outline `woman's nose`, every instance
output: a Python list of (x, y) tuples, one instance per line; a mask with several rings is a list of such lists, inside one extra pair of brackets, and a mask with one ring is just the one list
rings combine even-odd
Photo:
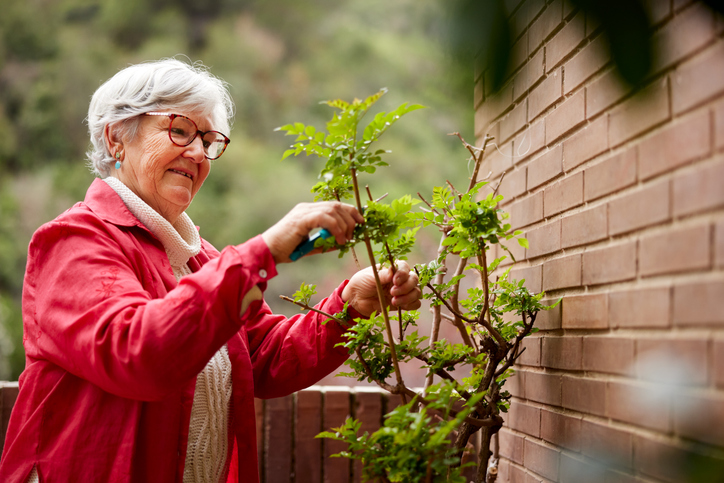
[(200, 135), (198, 136), (185, 148), (190, 158), (191, 157), (194, 162), (198, 163), (202, 163), (206, 158), (203, 146), (203, 140)]

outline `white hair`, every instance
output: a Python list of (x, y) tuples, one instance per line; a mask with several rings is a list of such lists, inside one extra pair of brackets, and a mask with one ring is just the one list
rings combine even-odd
[(116, 124), (115, 128), (120, 137), (128, 136), (131, 140), (135, 136), (140, 114), (154, 111), (178, 111), (199, 113), (212, 119), (213, 129), (229, 135), (234, 112), (234, 106), (225, 82), (211, 74), (201, 62), (189, 64), (170, 58), (130, 66), (120, 71), (98, 88), (92, 97), (87, 119), (92, 147), (87, 154), (90, 168), (97, 176), (104, 177), (110, 175), (111, 167), (116, 161), (110, 153), (104, 137), (105, 126)]

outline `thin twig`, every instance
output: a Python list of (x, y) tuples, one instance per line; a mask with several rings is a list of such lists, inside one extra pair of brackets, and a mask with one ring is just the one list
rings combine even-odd
[(434, 208), (431, 203), (430, 203), (422, 196), (420, 192), (417, 192), (418, 197), (436, 214), (441, 216), (443, 215)]
[(350, 327), (347, 321), (334, 316), (328, 313), (310, 306), (304, 303), (298, 302), (293, 299), (289, 297), (284, 295), (280, 295), (279, 297), (284, 300), (292, 303), (306, 310), (312, 311), (329, 318), (330, 319), (334, 320), (344, 327)]
[(446, 180), (446, 182), (457, 196), (458, 196), (459, 199), (462, 199), (462, 193), (459, 192), (449, 180)]

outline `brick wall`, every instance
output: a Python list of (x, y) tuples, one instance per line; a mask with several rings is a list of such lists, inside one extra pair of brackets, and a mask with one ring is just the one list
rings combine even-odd
[(513, 278), (524, 278), (530, 290), (545, 290), (549, 299), (564, 298), (561, 306), (538, 317), (539, 332), (528, 341), (510, 389), (514, 396), (507, 424), (500, 434), (501, 480), (505, 482), (649, 482), (722, 481), (724, 469), (697, 481), (695, 473), (724, 462), (724, 38), (724, 21), (698, 2), (683, 0), (648, 0), (648, 8), (656, 27), (654, 42), (661, 50), (655, 61), (655, 71), (641, 92), (635, 93), (617, 81), (600, 28), (593, 21), (564, 1), (508, 0), (515, 27), (514, 71), (501, 91), (491, 94), (485, 72), (477, 72), (475, 97), (476, 133), (479, 143), (488, 132), (498, 145), (488, 149), (481, 173), (492, 172), (493, 181), (505, 174), (500, 187), (514, 227), (524, 229), (531, 249), (517, 248)]

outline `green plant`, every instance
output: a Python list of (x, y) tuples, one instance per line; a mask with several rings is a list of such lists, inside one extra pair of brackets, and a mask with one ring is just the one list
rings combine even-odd
[[(357, 226), (354, 239), (344, 246), (337, 246), (333, 239), (318, 240), (318, 247), (338, 249), (341, 257), (358, 243), (364, 243), (377, 282), (382, 311), (365, 319), (356, 319), (346, 334), (344, 345), (350, 353), (348, 376), (373, 382), (402, 399), (402, 405), (387, 415), (383, 427), (372, 434), (358, 435), (360, 424), (351, 419), (339, 428), (319, 435), (349, 443), (348, 450), (337, 455), (364, 461), (364, 478), (386, 481), (465, 481), (460, 475), (463, 453), (472, 434), (482, 432), (482, 442), (478, 457), (477, 482), (494, 481), (497, 470), (495, 458), (489, 470), (491, 439), (501, 428), (511, 395), (503, 389), (506, 379), (513, 373), (512, 366), (521, 353), (521, 340), (532, 332), (537, 312), (549, 308), (540, 303), (544, 294), (531, 294), (520, 281), (508, 280), (510, 269), (503, 271), (497, 267), (507, 256), (489, 260), (490, 247), (497, 244), (512, 257), (506, 244), (513, 239), (527, 248), (527, 241), (505, 221), (509, 216), (497, 207), (502, 199), (495, 189), (483, 197), (482, 191), (488, 182), (475, 182), (489, 137), (480, 149), (471, 145), (458, 135), (476, 164), (467, 190), (459, 191), (451, 184), (433, 189), (430, 201), (419, 195), (426, 208), (411, 211), (416, 202), (409, 194), (387, 203), (373, 197), (368, 186), (364, 204), (358, 178), (361, 173), (372, 174), (388, 164), (382, 160), (388, 152), (371, 147), (400, 117), (423, 106), (404, 104), (389, 113), (380, 112), (364, 128), (359, 124), (370, 108), (386, 91), (381, 91), (363, 100), (326, 102), (337, 111), (324, 132), (297, 122), (278, 129), (297, 138), (282, 158), (300, 154), (315, 155), (326, 160), (319, 182), (311, 189), (317, 200), (343, 200), (353, 198), (358, 210), (364, 213), (365, 223)], [(389, 314), (384, 302), (377, 267), (396, 267), (396, 261), (405, 259), (414, 244), (418, 229), (435, 226), (442, 238), (435, 260), (415, 266), (425, 298), (430, 300), (433, 318), (430, 337), (408, 330), (417, 326), (418, 312)], [(419, 360), (427, 374), (426, 386), (419, 394), (406, 386), (399, 370), (400, 361)], [(456, 325), (462, 343), (453, 343), (438, 337), (443, 317)], [(315, 287), (304, 284), (290, 300), (308, 311)], [(471, 272), (477, 277), (479, 286), (461, 293), (461, 280)], [(451, 372), (464, 367), (469, 375), (457, 381)], [(459, 258), (454, 271), (449, 278), (448, 256)], [(324, 314), (347, 324), (345, 314)], [(392, 333), (396, 321), (397, 336)]]

